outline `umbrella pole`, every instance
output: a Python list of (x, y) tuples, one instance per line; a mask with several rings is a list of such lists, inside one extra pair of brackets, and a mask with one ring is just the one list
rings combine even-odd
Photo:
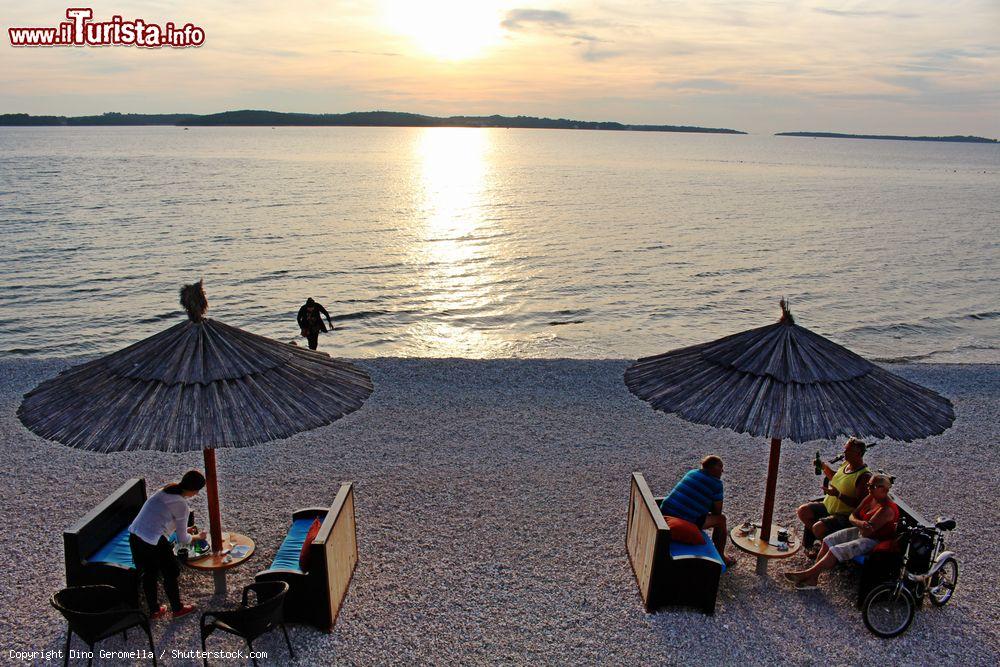
[[(780, 459), (780, 452), (781, 438), (772, 438), (770, 452), (766, 484), (764, 505), (760, 536), (761, 541), (766, 544), (770, 540), (771, 532), (777, 476)], [(768, 560), (763, 557), (758, 557), (756, 570), (757, 574), (765, 574)]]
[(213, 553), (221, 552), (223, 546), (222, 541), (221, 516), (219, 505), (215, 450), (210, 448), (203, 451), (205, 465), (206, 491), (209, 516), (211, 542)]

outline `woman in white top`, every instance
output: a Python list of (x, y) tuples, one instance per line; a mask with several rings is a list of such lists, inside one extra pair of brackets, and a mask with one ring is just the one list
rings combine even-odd
[(189, 544), (193, 538), (205, 539), (206, 533), (188, 527), (189, 508), (188, 499), (195, 496), (205, 485), (205, 479), (201, 472), (191, 470), (184, 474), (179, 483), (169, 484), (148, 498), (129, 527), (129, 540), (134, 562), (141, 580), (151, 619), (159, 619), (166, 615), (167, 607), (158, 605), (157, 592), (157, 579), (162, 573), (164, 589), (170, 604), (173, 617), (178, 618), (194, 611), (194, 605), (181, 605), (178, 583), (180, 569), (168, 536), (175, 533), (178, 544)]

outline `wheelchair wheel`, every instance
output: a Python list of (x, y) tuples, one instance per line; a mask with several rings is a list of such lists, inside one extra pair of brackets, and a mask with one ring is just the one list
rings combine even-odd
[(904, 587), (900, 586), (898, 582), (886, 582), (876, 587), (868, 594), (863, 605), (862, 614), (865, 626), (874, 634), (883, 638), (889, 638), (898, 636), (907, 630), (913, 619), (916, 609), (916, 605), (913, 595)]
[(931, 577), (928, 588), (928, 592), (931, 602), (936, 606), (942, 606), (949, 602), (957, 585), (958, 575), (958, 562), (953, 558), (947, 558), (943, 563), (941, 567), (936, 574)]

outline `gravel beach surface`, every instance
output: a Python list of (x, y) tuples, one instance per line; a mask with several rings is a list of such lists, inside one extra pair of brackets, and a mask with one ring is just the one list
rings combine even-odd
[[(333, 425), (286, 440), (218, 454), (223, 525), (254, 537), (259, 552), (230, 575), (228, 601), (213, 597), (211, 578), (191, 571), (182, 573), (182, 594), (203, 609), (235, 605), (241, 587), (270, 563), (296, 508), (331, 503), (340, 481), (354, 480), (360, 560), (335, 630), (330, 635), (296, 624), (289, 629), (301, 664), (605, 664), (612, 665), (731, 664), (939, 664), (994, 665), (1000, 663), (1000, 609), (996, 551), (1000, 457), (1000, 366), (907, 364), (890, 369), (952, 398), (959, 418), (943, 436), (913, 443), (887, 442), (869, 452), (868, 463), (897, 475), (896, 491), (924, 516), (954, 515), (959, 527), (947, 540), (960, 559), (960, 583), (953, 601), (941, 610), (926, 603), (903, 638), (883, 641), (867, 633), (854, 601), (859, 573), (848, 566), (822, 578), (818, 591), (797, 592), (781, 579), (782, 572), (805, 563), (801, 555), (770, 567), (767, 577), (757, 577), (749, 557), (722, 578), (715, 617), (680, 608), (645, 614), (624, 549), (629, 473), (641, 470), (655, 493), (663, 494), (707, 452), (725, 458), (725, 511), (733, 524), (760, 517), (769, 443), (657, 413), (629, 394), (622, 381), (624, 360), (439, 360), (381, 359), (358, 361), (375, 379), (375, 393), (362, 409)], [(66, 630), (47, 598), (65, 583), (61, 532), (128, 478), (142, 475), (152, 489), (203, 463), (200, 454), (127, 453), (101, 456), (41, 440), (22, 427), (14, 414), (24, 392), (69, 365), (70, 361), (0, 360), (0, 482), (4, 539), (0, 541), (0, 648), (3, 662), (12, 662), (10, 650), (61, 650)], [(828, 458), (839, 452), (840, 442), (783, 445), (775, 518), (790, 521), (797, 504), (819, 493), (811, 461), (818, 448)], [(154, 636), (164, 664), (192, 664), (171, 654), (199, 647), (196, 613), (180, 621), (154, 625)], [(268, 653), (267, 665), (289, 661), (279, 632), (261, 639), (254, 647)], [(117, 636), (98, 645), (110, 651), (145, 647), (134, 632), (125, 643)], [(241, 641), (216, 634), (208, 648), (238, 650)], [(206, 523), (203, 498), (194, 503), (201, 523)]]

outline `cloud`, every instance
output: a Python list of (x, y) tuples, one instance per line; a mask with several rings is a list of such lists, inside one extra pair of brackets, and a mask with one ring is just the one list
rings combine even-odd
[(929, 51), (921, 52), (916, 55), (929, 61), (933, 61), (942, 63), (951, 62), (958, 60), (996, 57), (1000, 52), (1000, 48), (996, 47), (980, 45), (961, 48), (946, 48)]
[(598, 62), (602, 61), (623, 55), (623, 51), (603, 50), (596, 49), (591, 46), (584, 51), (581, 55), (583, 59), (589, 62)]
[(126, 63), (103, 63), (99, 64), (93, 63), (88, 69), (93, 72), (99, 74), (116, 74), (128, 72), (131, 72), (137, 69), (134, 65)]
[[(888, 92), (858, 93), (834, 92), (813, 94), (815, 99), (827, 102), (866, 103), (882, 103), (891, 104), (896, 108), (905, 107), (912, 112), (938, 110), (980, 112), (993, 106), (1000, 102), (1000, 91), (990, 88), (984, 89), (968, 88), (959, 90), (940, 87), (924, 82), (887, 80), (890, 85), (899, 85), (899, 90)], [(957, 133), (955, 129), (941, 130), (950, 133)], [(978, 132), (995, 133), (995, 130), (981, 130)]]
[(365, 55), (371, 55), (391, 57), (400, 57), (402, 54), (394, 52), (369, 51), (361, 50), (330, 49), (328, 53), (342, 54)]
[(251, 51), (264, 55), (281, 58), (296, 58), (305, 55), (303, 52), (299, 51), (283, 49), (254, 49)]
[(961, 48), (945, 48), (928, 51), (921, 51), (912, 55), (906, 63), (900, 65), (899, 69), (904, 71), (962, 73), (982, 73), (990, 61), (996, 58), (1000, 51), (995, 47), (980, 45), (974, 45)]
[(568, 13), (554, 10), (527, 9), (516, 9), (508, 11), (505, 18), (500, 25), (508, 30), (517, 31), (525, 30), (532, 26), (541, 26), (545, 27), (566, 26), (573, 24), (573, 19)]
[(595, 44), (609, 42), (591, 32), (582, 31), (583, 27), (594, 27), (580, 22), (568, 13), (561, 11), (524, 8), (507, 11), (506, 17), (501, 23), (502, 27), (513, 32), (542, 32), (556, 38), (569, 40), (572, 47), (577, 47), (579, 57), (588, 62), (598, 62), (624, 55), (625, 51), (597, 48)]
[(925, 92), (936, 91), (940, 89), (934, 80), (921, 76), (905, 75), (900, 74), (888, 76), (880, 76), (872, 77), (876, 80), (896, 87), (914, 91)]
[(918, 18), (918, 14), (908, 13), (893, 12), (881, 10), (844, 10), (820, 7), (813, 10), (816, 12), (837, 17), (850, 18), (872, 18), (876, 17), (883, 18), (908, 19)]
[(717, 79), (698, 78), (678, 81), (662, 82), (657, 83), (656, 87), (663, 88), (701, 90), (706, 91), (731, 90), (737, 87), (734, 83)]

